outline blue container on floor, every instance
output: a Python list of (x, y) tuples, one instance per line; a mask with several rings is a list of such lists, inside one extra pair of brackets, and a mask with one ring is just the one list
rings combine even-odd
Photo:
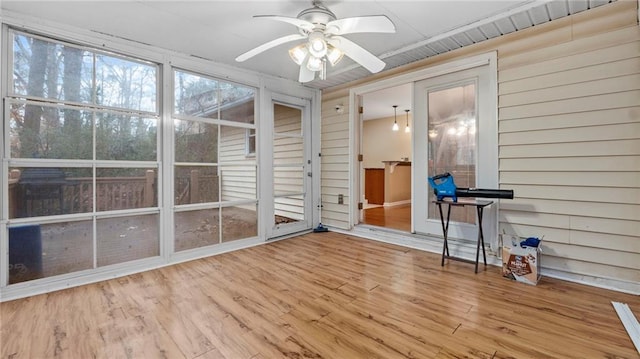
[(42, 242), (40, 225), (24, 225), (9, 228), (9, 283), (16, 283), (43, 277), (42, 252)]

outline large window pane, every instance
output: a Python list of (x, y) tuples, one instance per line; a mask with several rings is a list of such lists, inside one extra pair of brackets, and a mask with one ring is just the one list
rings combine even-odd
[(222, 220), (222, 241), (227, 242), (235, 240), (253, 237), (257, 236), (257, 204), (250, 204), (246, 205), (221, 208)]
[(200, 210), (177, 212), (174, 217), (175, 223), (175, 252), (179, 251), (201, 247), (220, 243), (219, 209), (207, 209), (205, 210)]
[[(159, 112), (158, 107), (158, 66), (145, 61), (110, 53), (101, 48), (93, 49), (10, 30), (10, 59), (12, 75), (7, 79), (8, 97), (4, 100), (6, 117), (2, 143), (7, 143), (4, 161), (9, 164), (7, 189), (8, 219), (25, 218), (24, 224), (19, 226), (12, 222), (4, 236), (11, 237), (9, 282), (14, 283), (84, 270), (160, 255), (159, 214), (130, 213), (135, 209), (158, 207)], [(119, 211), (116, 218), (104, 218), (105, 212), (96, 216), (95, 211)], [(41, 224), (36, 219), (44, 216), (51, 217)], [(21, 159), (29, 159), (28, 167), (21, 167), (25, 161)]]
[(237, 164), (242, 163), (255, 163), (255, 156), (247, 156), (246, 145), (247, 147), (247, 133), (245, 128), (229, 126), (220, 126), (220, 146), (218, 152), (218, 162), (222, 163), (227, 162), (232, 162)]
[(175, 97), (175, 113), (199, 117), (217, 119), (245, 123), (254, 123), (255, 93), (254, 89), (197, 75), (175, 71), (175, 87), (174, 91)]
[(175, 89), (174, 93), (175, 99), (175, 113), (199, 117), (218, 118), (218, 99), (218, 81), (204, 77), (179, 71), (175, 71)]
[(56, 43), (21, 34), (15, 32), (13, 44), (13, 93), (41, 98), (88, 103), (92, 102), (93, 91), (92, 80), (93, 57), (91, 53), (77, 48)]
[(90, 51), (14, 32), (13, 53), (13, 92), (17, 95), (26, 95), (38, 98), (96, 104), (111, 107), (150, 112), (157, 112), (157, 66), (129, 60), (119, 56)]
[(157, 95), (157, 67), (150, 65), (123, 59), (118, 57), (101, 54), (96, 54), (96, 84), (97, 88), (96, 99), (96, 104), (107, 106), (142, 111), (157, 112), (157, 107), (156, 103)]
[(9, 284), (16, 283), (34, 279), (79, 271), (93, 268), (93, 260), (92, 221), (83, 221), (65, 222), (45, 224), (34, 224), (14, 226), (9, 227)]
[(93, 211), (93, 193), (91, 169), (87, 168), (54, 168), (46, 167), (18, 168), (12, 167), (9, 171), (9, 218), (21, 218), (89, 212)]
[(257, 197), (257, 184), (256, 179), (257, 167), (253, 164), (248, 164), (245, 166), (240, 165), (236, 166), (230, 165), (221, 167), (220, 176), (222, 201), (232, 201), (256, 199)]
[(98, 219), (96, 223), (97, 243), (97, 263), (99, 267), (119, 263), (145, 258), (151, 257), (159, 255), (159, 236), (158, 232), (159, 222), (159, 214), (150, 214), (148, 215), (142, 215), (112, 218)]
[(99, 168), (97, 171), (96, 186), (97, 198), (97, 211), (123, 210), (127, 209), (153, 207), (157, 206), (157, 171), (153, 169), (139, 168)]
[(175, 162), (217, 163), (218, 125), (205, 123), (196, 121), (192, 121), (174, 120), (175, 140)]
[(110, 113), (97, 113), (96, 130), (96, 159), (101, 160), (155, 161), (157, 157), (157, 119), (125, 115), (117, 115)]
[(219, 180), (216, 166), (176, 166), (174, 176), (174, 201), (175, 205), (192, 204), (196, 203), (219, 202)]
[(229, 83), (220, 82), (221, 119), (229, 121), (254, 124), (254, 103), (255, 91), (254, 89)]
[(11, 146), (11, 158), (83, 159), (92, 159), (92, 130), (93, 124), (91, 112), (79, 110), (13, 103), (10, 107), (10, 114), (9, 123), (10, 129), (9, 138)]
[(223, 201), (229, 201), (253, 199), (257, 199), (257, 167), (255, 157), (246, 157), (244, 147), (246, 133), (243, 128), (228, 126), (221, 126), (219, 156), (219, 161), (221, 164), (221, 188)]

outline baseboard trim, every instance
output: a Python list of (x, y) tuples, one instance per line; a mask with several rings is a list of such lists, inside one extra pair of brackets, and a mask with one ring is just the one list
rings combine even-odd
[[(359, 225), (350, 230), (331, 228), (329, 230), (368, 239), (388, 243), (439, 254), (442, 254), (442, 238), (398, 231), (384, 228), (364, 225)], [(552, 268), (543, 267), (541, 269), (541, 275), (552, 278), (625, 293), (636, 295), (640, 295), (640, 283), (626, 281), (609, 278), (598, 277), (589, 275), (569, 272)], [(476, 244), (471, 242), (456, 240), (449, 240), (450, 255), (471, 260), (475, 260)], [(502, 267), (502, 261), (498, 254), (487, 247), (487, 264), (498, 267)]]

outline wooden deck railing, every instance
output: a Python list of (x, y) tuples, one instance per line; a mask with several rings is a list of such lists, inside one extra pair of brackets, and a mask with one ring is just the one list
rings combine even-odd
[[(89, 177), (68, 177), (64, 179), (68, 182), (63, 186), (61, 198), (41, 200), (26, 200), (20, 184), (20, 170), (12, 170), (9, 176), (9, 218), (21, 218), (48, 215), (93, 212), (93, 179)], [(96, 211), (103, 211), (152, 207), (157, 205), (156, 170), (147, 170), (144, 177), (102, 177), (96, 178)], [(218, 188), (218, 175), (203, 174), (198, 170), (191, 170), (188, 176), (177, 177), (175, 181), (176, 194), (175, 201), (176, 205), (193, 203), (214, 202), (219, 201)]]
[[(97, 211), (102, 211), (141, 208), (151, 207), (157, 204), (157, 197), (155, 187), (156, 178), (155, 171), (147, 170), (144, 177), (100, 177), (96, 178), (96, 207)], [(83, 213), (92, 211), (92, 177), (83, 177), (81, 178), (67, 178), (67, 180), (73, 184), (66, 185), (64, 189), (63, 203), (66, 213)]]
[[(19, 182), (20, 170), (12, 170), (9, 177), (9, 218), (18, 218), (57, 214), (84, 213), (93, 211), (93, 179), (89, 177), (68, 177), (64, 179), (68, 182), (62, 186), (62, 196), (58, 199), (26, 199), (23, 189)], [(102, 177), (96, 178), (96, 210), (101, 211), (151, 207), (157, 205), (156, 174), (154, 170), (147, 170), (144, 177)]]

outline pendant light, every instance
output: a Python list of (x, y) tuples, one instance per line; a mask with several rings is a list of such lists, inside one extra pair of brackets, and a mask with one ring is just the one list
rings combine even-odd
[(398, 105), (394, 105), (392, 106), (394, 109), (394, 123), (392, 127), (393, 132), (394, 131), (398, 131), (399, 129), (399, 125), (397, 123), (397, 109)]
[(405, 109), (406, 115), (406, 122), (405, 133), (410, 133), (411, 129), (410, 131), (409, 123), (408, 114), (410, 110), (409, 109)]

